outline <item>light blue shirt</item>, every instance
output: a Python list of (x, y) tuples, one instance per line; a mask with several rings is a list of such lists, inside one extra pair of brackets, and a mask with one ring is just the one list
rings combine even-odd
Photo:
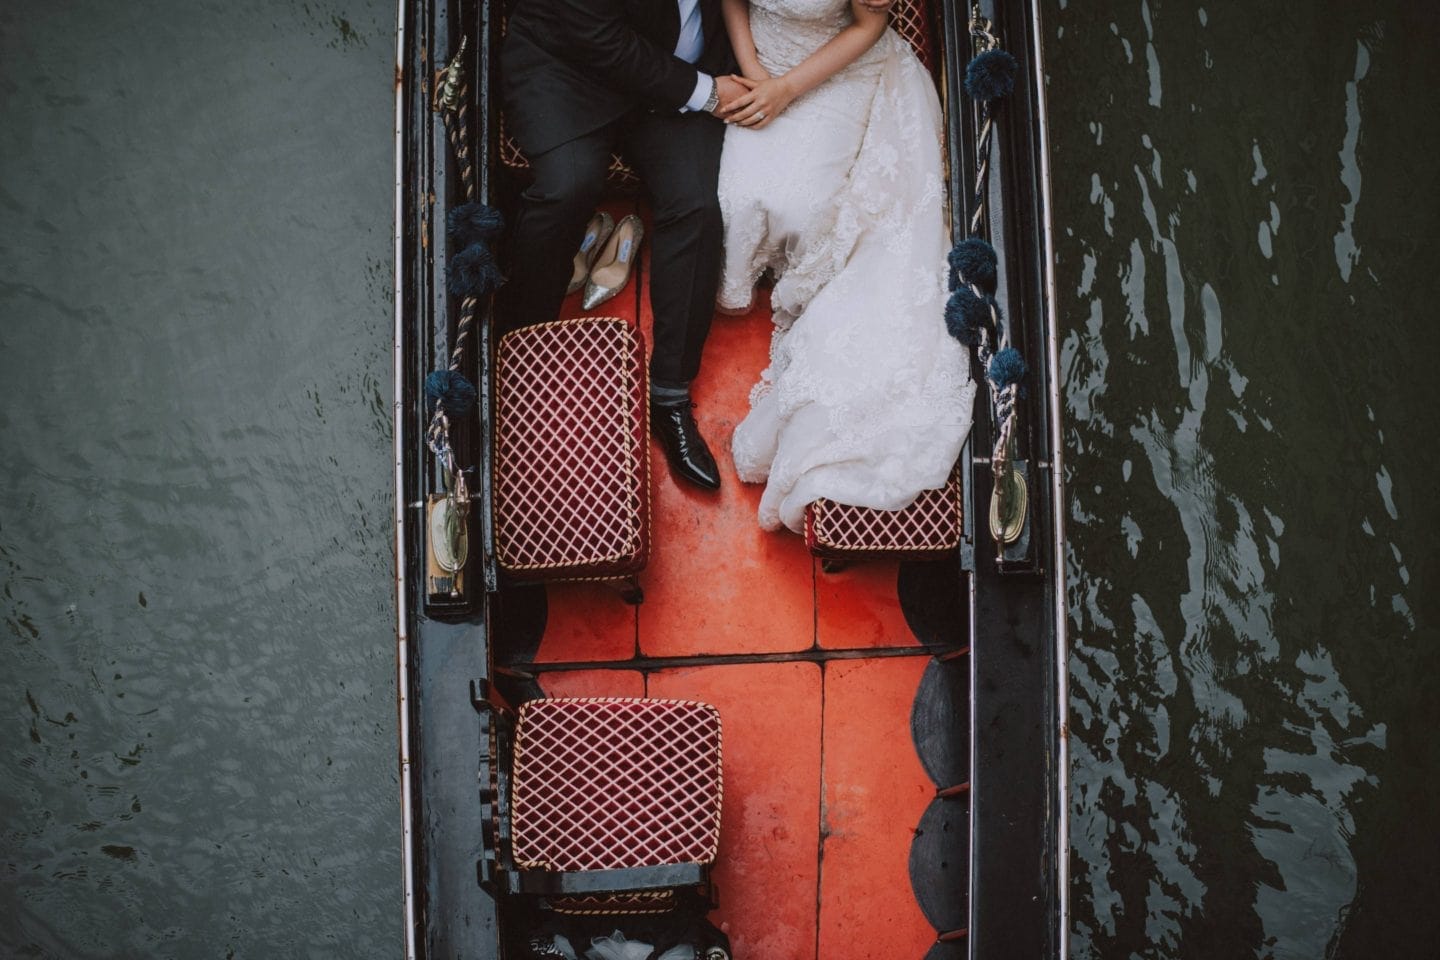
[[(698, 0), (678, 0), (681, 28), (674, 53), (678, 58), (693, 64), (698, 60), (704, 49), (703, 22)], [(714, 82), (710, 75), (697, 71), (697, 83), (691, 97), (683, 107), (682, 112), (701, 110), (708, 99)]]

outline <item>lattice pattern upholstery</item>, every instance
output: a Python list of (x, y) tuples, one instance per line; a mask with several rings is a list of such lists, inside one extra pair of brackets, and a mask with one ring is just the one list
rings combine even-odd
[(649, 446), (647, 438), (647, 388), (644, 349), (639, 333), (623, 319), (602, 317), (554, 321), (509, 332), (500, 339), (496, 362), (496, 413), (494, 433), (494, 514), (499, 565), (507, 572), (529, 580), (624, 577), (642, 570), (647, 560), (649, 533)]
[(655, 914), (667, 913), (675, 909), (677, 901), (673, 890), (654, 891), (575, 897), (550, 898), (549, 905), (555, 912), (574, 915)]
[(720, 716), (714, 706), (688, 701), (637, 699), (541, 699), (521, 706), (517, 727), (511, 795), (513, 855), (518, 866), (568, 871), (617, 869), (685, 863), (712, 863), (717, 851), (722, 797)]
[(925, 491), (908, 507), (897, 511), (885, 511), (846, 505), (823, 499), (811, 503), (806, 510), (805, 533), (807, 545), (814, 556), (829, 559), (872, 557), (923, 559), (942, 556), (958, 547), (962, 530), (962, 490), (957, 466), (945, 488)]
[(891, 27), (912, 46), (923, 65), (933, 74), (936, 68), (935, 59), (938, 48), (933, 27), (934, 12), (925, 0), (898, 0), (891, 9)]

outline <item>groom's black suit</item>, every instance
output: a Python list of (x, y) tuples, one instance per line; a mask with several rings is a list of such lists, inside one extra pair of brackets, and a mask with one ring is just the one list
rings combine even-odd
[(511, 11), (501, 64), (507, 124), (531, 162), (535, 178), (523, 193), (514, 231), (506, 304), (511, 317), (523, 324), (553, 319), (559, 307), (585, 227), (600, 197), (610, 154), (618, 146), (642, 177), (652, 205), (651, 298), (655, 321), (652, 373), (657, 381), (678, 385), (694, 378), (713, 312), (721, 252), (722, 227), (716, 192), (724, 124), (706, 113), (680, 111), (697, 89), (697, 69), (713, 76), (734, 70), (717, 0), (699, 0), (704, 50), (693, 65), (673, 55), (682, 28), (677, 0), (518, 0)]

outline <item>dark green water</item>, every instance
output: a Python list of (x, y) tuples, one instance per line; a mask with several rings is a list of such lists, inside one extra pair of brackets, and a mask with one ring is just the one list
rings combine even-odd
[(398, 787), (396, 783), (389, 441), (393, 3), (264, 2), (30, 3), (0, 5), (0, 631), (4, 732), (0, 747), (0, 957), (393, 957), (401, 945)]
[(1440, 260), (1440, 7), (1417, 3), (1052, 2), (1046, 7), (1065, 401), (1072, 662), (1072, 948), (1076, 958), (1440, 957), (1437, 705), (1433, 684), (1440, 675), (1436, 475), (1440, 345), (1434, 313)]

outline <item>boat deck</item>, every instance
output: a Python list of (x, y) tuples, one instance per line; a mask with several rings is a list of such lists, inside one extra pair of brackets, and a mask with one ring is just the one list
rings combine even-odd
[[(784, 960), (830, 956), (857, 958), (922, 957), (936, 938), (912, 892), (908, 866), (915, 830), (937, 791), (916, 755), (911, 729), (912, 704), (932, 655), (965, 644), (965, 621), (957, 609), (960, 578), (954, 564), (869, 562), (826, 574), (794, 533), (764, 533), (755, 522), (761, 487), (739, 483), (729, 456), (730, 433), (747, 411), (749, 392), (768, 358), (771, 323), (765, 290), (745, 317), (717, 316), (706, 347), (702, 374), (693, 387), (697, 418), (722, 470), (722, 489), (714, 494), (676, 481), (652, 440), (652, 537), (650, 565), (641, 576), (645, 603), (627, 607), (611, 586), (599, 583), (552, 584), (545, 588), (544, 614), (514, 606), (539, 607), (534, 587), (502, 598), (495, 648), (496, 661), (535, 673), (546, 696), (642, 696), (696, 699), (716, 704), (724, 722), (725, 800), (716, 880), (721, 905), (711, 918), (729, 932), (736, 956)], [(629, 287), (594, 313), (637, 319), (649, 342), (648, 249)], [(642, 206), (624, 199), (605, 206), (618, 219)], [(578, 293), (566, 301), (561, 316), (581, 316)]]

